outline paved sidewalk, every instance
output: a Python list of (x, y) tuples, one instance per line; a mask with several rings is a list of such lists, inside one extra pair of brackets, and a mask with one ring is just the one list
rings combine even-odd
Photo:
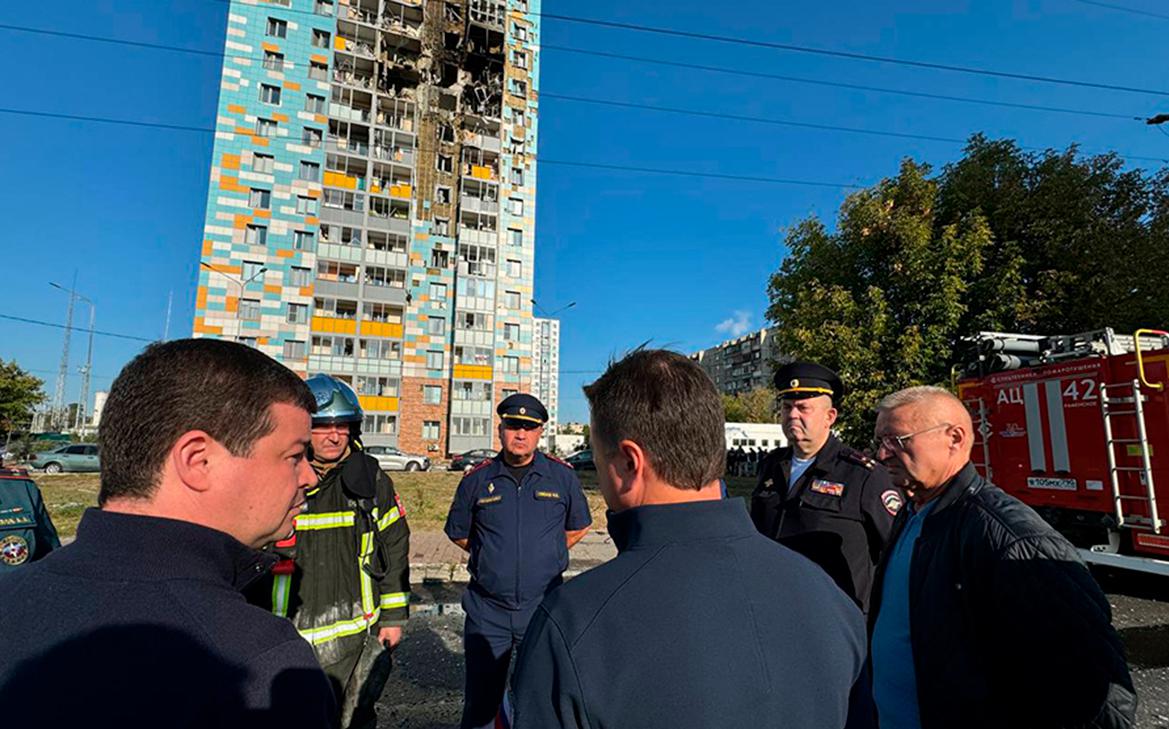
[[(467, 555), (441, 532), (415, 532), (410, 535), (411, 551), (410, 555), (411, 579), (414, 584), (444, 582), (469, 582), (469, 575), (466, 569)], [(571, 577), (611, 559), (616, 555), (616, 549), (606, 530), (592, 530), (570, 552), (570, 565), (564, 576)]]

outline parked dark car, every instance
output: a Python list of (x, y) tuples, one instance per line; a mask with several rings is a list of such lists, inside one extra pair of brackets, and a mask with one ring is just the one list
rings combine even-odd
[(591, 449), (585, 449), (569, 456), (564, 460), (571, 465), (576, 470), (585, 471), (590, 470), (595, 471), (596, 467)]
[(483, 462), (491, 459), (496, 456), (496, 451), (485, 449), (477, 449), (465, 452), (452, 459), (449, 470), (466, 472)]

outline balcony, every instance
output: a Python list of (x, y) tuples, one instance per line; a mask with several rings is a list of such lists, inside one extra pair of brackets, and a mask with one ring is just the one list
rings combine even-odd
[(358, 74), (348, 70), (339, 69), (335, 69), (333, 75), (333, 82), (341, 85), (358, 88), (366, 90), (372, 90), (374, 86), (373, 76)]
[(365, 109), (361, 109), (346, 105), (333, 102), (329, 106), (329, 114), (332, 118), (337, 119), (366, 123), (370, 123), (371, 119), (370, 111)]
[(461, 211), (465, 212), (478, 213), (492, 215), (498, 215), (499, 209), (499, 204), (497, 200), (486, 199), (466, 196), (460, 196), (460, 203)]
[(471, 164), (466, 163), (462, 165), (462, 173), (464, 177), (468, 177), (479, 180), (498, 183), (499, 180), (497, 167)]

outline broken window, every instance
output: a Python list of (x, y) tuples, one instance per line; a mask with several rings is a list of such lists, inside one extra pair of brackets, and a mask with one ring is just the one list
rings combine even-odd
[(451, 155), (445, 155), (439, 154), (436, 159), (436, 166), (439, 172), (451, 173), (453, 170), (453, 159)]
[(326, 31), (319, 29), (313, 29), (311, 42), (313, 47), (324, 48), (328, 48), (330, 34)]
[(436, 186), (435, 202), (439, 204), (449, 204), (451, 201), (451, 195), (452, 189), (448, 186)]
[(438, 218), (436, 217), (434, 221), (434, 234), (445, 236), (450, 236), (450, 220), (446, 218)]
[(303, 130), (302, 140), (305, 145), (312, 147), (317, 147), (321, 144), (323, 136), (322, 130), (310, 127), (304, 127)]
[(448, 251), (438, 250), (432, 250), (431, 267), (438, 268), (445, 268), (449, 266), (450, 255)]
[(438, 137), (440, 142), (449, 143), (453, 143), (455, 140), (455, 135), (453, 126), (446, 124), (440, 124), (438, 127)]
[(283, 71), (284, 56), (283, 54), (271, 51), (265, 51), (264, 53), (263, 68), (271, 71)]

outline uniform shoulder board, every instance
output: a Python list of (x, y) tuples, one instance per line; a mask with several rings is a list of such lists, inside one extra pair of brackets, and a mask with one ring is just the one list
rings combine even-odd
[(465, 478), (479, 471), (493, 463), (495, 459), (488, 459), (483, 461), (476, 465), (467, 472), (464, 476)]
[(570, 470), (574, 470), (574, 467), (569, 463), (557, 457), (547, 453), (544, 453), (545, 457), (549, 460), (564, 466)]
[(862, 452), (847, 447), (841, 449), (840, 453), (841, 457), (848, 461), (864, 467), (868, 470), (872, 470), (877, 464), (875, 460)]

